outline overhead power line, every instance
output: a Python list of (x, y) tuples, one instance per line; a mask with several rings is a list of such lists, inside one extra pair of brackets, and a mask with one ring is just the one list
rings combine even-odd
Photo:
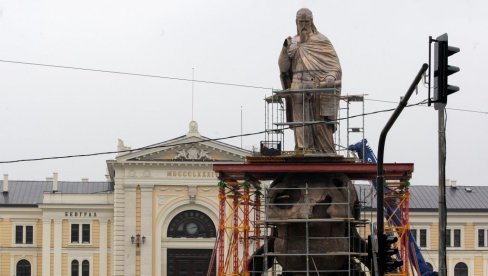
[[(147, 146), (134, 149), (130, 149), (118, 151), (108, 151), (93, 153), (82, 154), (68, 155), (45, 157), (33, 158), (29, 158), (13, 160), (0, 161), (0, 164), (6, 164), (26, 162), (42, 161), (51, 160), (61, 159), (76, 158), (96, 156), (112, 154), (125, 153), (131, 153), (140, 151), (144, 150), (160, 148), (160, 149), (177, 146), (193, 144), (212, 141), (217, 141), (241, 137), (251, 136), (266, 133), (266, 131), (259, 131), (250, 133), (234, 135), (218, 138), (211, 138), (205, 139), (198, 141), (177, 143), (173, 144)], [(349, 119), (364, 116), (372, 115), (387, 112), (394, 111), (395, 107), (390, 109), (379, 110), (371, 112), (354, 115), (338, 119), (337, 121)], [(426, 99), (422, 101), (414, 104), (407, 105), (406, 107), (418, 106), (426, 103)], [(305, 124), (308, 125), (318, 124), (322, 122), (313, 122), (315, 123)], [(290, 127), (287, 127), (283, 129), (290, 129)]]
[[(79, 70), (84, 71), (104, 73), (124, 75), (142, 77), (155, 78), (172, 80), (192, 82), (208, 84), (229, 86), (256, 89), (273, 90), (272, 87), (257, 86), (253, 85), (241, 84), (222, 82), (202, 80), (198, 80), (176, 77), (166, 76), (147, 74), (126, 72), (109, 70), (89, 68), (77, 67), (73, 66), (57, 65), (41, 63), (27, 62), (23, 61), (3, 60), (0, 59), (0, 62), (24, 65), (37, 66), (52, 68), (64, 69)], [(488, 115), (488, 111), (482, 111), (465, 109), (451, 108), (445, 108), (451, 110), (474, 113), (483, 114)], [(391, 101), (374, 99), (370, 99), (364, 98), (368, 101), (372, 101), (397, 104), (399, 102)]]
[[(488, 115), (488, 111), (484, 111), (465, 109), (453, 108), (449, 108), (447, 107), (444, 109), (448, 110), (452, 110), (465, 112), (483, 114)], [(369, 101), (387, 103), (398, 104), (399, 102), (385, 100), (373, 99), (369, 98), (365, 98), (366, 101)], [(424, 106), (430, 108), (428, 105)]]
[(26, 65), (38, 66), (63, 69), (68, 69), (85, 71), (94, 72), (115, 74), (133, 76), (154, 78), (183, 81), (200, 83), (209, 84), (230, 86), (247, 88), (260, 89), (270, 90), (273, 88), (252, 85), (240, 84), (221, 82), (191, 79), (175, 77), (167, 76), (156, 75), (137, 73), (126, 72), (100, 69), (88, 68), (69, 66), (38, 63), (18, 61), (6, 60), (0, 60), (0, 62), (17, 64)]

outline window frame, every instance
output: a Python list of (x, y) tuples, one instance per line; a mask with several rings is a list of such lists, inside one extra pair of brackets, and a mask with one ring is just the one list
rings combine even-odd
[[(69, 244), (72, 245), (92, 245), (93, 235), (93, 226), (92, 222), (79, 222), (73, 223), (75, 222), (70, 222), (69, 225)], [(89, 236), (88, 237), (88, 241), (84, 241), (83, 228), (84, 225), (88, 225)], [(78, 239), (77, 241), (73, 240), (73, 225), (78, 225), (77, 237)]]
[[(430, 231), (429, 227), (425, 226), (415, 226), (410, 228), (411, 232), (413, 229), (416, 233), (414, 236), (414, 237), (419, 248), (424, 249), (430, 249)], [(421, 231), (425, 231), (425, 241), (426, 245), (421, 247), (420, 236)]]
[(69, 264), (69, 275), (72, 276), (73, 274), (73, 268), (72, 263), (77, 260), (78, 264), (77, 268), (78, 270), (78, 276), (82, 276), (83, 274), (83, 264), (85, 261), (88, 262), (88, 276), (93, 275), (93, 262), (92, 257), (91, 257), (84, 254), (80, 255), (76, 255), (71, 257), (68, 261), (69, 261), (68, 266)]
[[(478, 249), (488, 249), (488, 226), (479, 226), (475, 228), (475, 248)], [(484, 244), (483, 246), (479, 246), (479, 231), (482, 230), (483, 230), (484, 234)]]
[[(451, 227), (447, 227), (446, 232), (446, 248), (450, 250), (455, 250), (464, 249), (464, 230), (462, 226), (453, 226)], [(455, 239), (455, 235), (454, 234), (456, 230), (459, 230), (460, 243), (459, 246), (454, 246)], [(447, 236), (449, 232), (449, 234), (450, 240), (447, 240)]]
[[(12, 242), (13, 246), (20, 247), (28, 247), (35, 246), (36, 244), (35, 229), (36, 231), (35, 224), (33, 223), (14, 223), (12, 226)], [(27, 228), (29, 227), (32, 229), (30, 238), (31, 242), (27, 243), (28, 234), (27, 233)], [(21, 242), (18, 242), (18, 239), (17, 230), (20, 226), (21, 232)]]

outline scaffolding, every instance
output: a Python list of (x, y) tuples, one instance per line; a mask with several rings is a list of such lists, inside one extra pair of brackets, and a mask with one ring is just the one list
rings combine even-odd
[[(347, 146), (351, 145), (351, 138), (352, 134), (359, 134), (361, 140), (365, 139), (365, 121), (364, 117), (365, 109), (365, 94), (360, 94), (356, 95), (347, 95), (339, 97), (342, 103), (343, 101), (345, 106), (340, 108), (338, 120), (339, 122), (338, 127), (338, 131), (336, 131), (335, 136), (338, 146), (338, 152), (342, 152), (346, 150)], [(342, 143), (341, 136), (342, 131), (340, 121), (344, 120), (344, 118), (346, 122), (346, 147), (341, 147)], [(359, 103), (361, 106), (361, 111), (360, 116), (351, 116), (351, 110), (353, 105), (357, 106)], [(350, 151), (348, 149), (345, 156), (350, 157), (352, 156)], [(364, 155), (365, 148), (363, 149), (363, 157)], [(357, 110), (357, 107), (353, 108)], [(343, 117), (345, 114), (345, 118)]]
[(394, 235), (398, 237), (397, 245), (399, 252), (398, 257), (404, 262), (397, 272), (384, 274), (386, 275), (408, 275), (409, 271), (409, 249), (410, 243), (409, 236), (409, 200), (410, 196), (409, 189), (410, 183), (406, 180), (402, 181), (388, 181), (385, 183), (384, 196), (384, 207), (386, 216), (385, 229), (385, 234)]
[[(367, 224), (366, 220), (349, 215), (335, 218), (306, 217), (287, 218), (273, 217), (270, 210), (283, 203), (270, 200), (269, 194), (279, 192), (280, 186), (266, 186), (267, 181), (274, 180), (288, 174), (344, 174), (351, 180), (374, 180), (376, 176), (376, 165), (372, 164), (343, 162), (322, 163), (307, 162), (298, 164), (295, 158), (291, 164), (285, 159), (280, 158), (278, 163), (256, 161), (251, 158), (246, 164), (214, 164), (214, 170), (219, 176), (219, 225), (217, 269), (218, 276), (237, 275), (251, 275), (253, 271), (273, 275), (284, 274), (282, 262), (288, 258), (303, 259), (304, 268), (299, 270), (305, 275), (311, 274), (330, 275), (353, 275), (359, 266), (364, 271), (368, 270), (364, 265), (360, 265), (358, 260), (365, 257), (363, 248), (354, 244), (350, 235), (356, 227)], [(401, 218), (407, 218), (403, 228), (390, 228), (403, 238), (408, 228), (408, 202), (397, 197), (405, 192), (408, 198), (407, 182), (413, 170), (413, 164), (385, 164), (385, 178), (389, 184), (392, 198), (385, 194), (395, 214), (403, 214)], [(272, 243), (276, 242), (273, 231), (292, 223), (299, 223), (304, 226), (298, 236), (302, 236), (303, 242), (296, 251), (276, 252)], [(330, 236), (317, 234), (316, 227), (327, 223), (341, 223), (346, 226), (347, 235)], [(343, 239), (345, 246), (340, 250), (329, 252), (315, 247), (328, 239)], [(320, 266), (329, 258), (347, 258), (347, 268), (331, 271)], [(312, 194), (316, 187), (307, 182), (295, 188), (302, 194)], [(347, 214), (351, 214), (351, 197), (335, 203), (337, 204), (347, 204)], [(300, 203), (306, 207), (310, 198), (305, 196)], [(326, 206), (327, 202), (314, 203), (318, 206)], [(263, 196), (265, 200), (261, 206)]]
[[(341, 187), (322, 187), (322, 184), (305, 181), (294, 188), (274, 186), (265, 189), (265, 210), (266, 218), (260, 222), (265, 231), (264, 238), (263, 266), (251, 272), (262, 273), (264, 268), (271, 267), (268, 271), (271, 275), (292, 273), (305, 274), (311, 273), (315, 275), (359, 275), (361, 270), (360, 263), (367, 255), (367, 246), (354, 238), (355, 228), (364, 225), (369, 222), (354, 216), (354, 201), (352, 189), (352, 184)], [(334, 201), (316, 201), (317, 194), (347, 194), (347, 196), (334, 199)], [(277, 200), (276, 195), (283, 197), (290, 196), (290, 194), (300, 194), (301, 200), (292, 204)], [(287, 210), (291, 208), (302, 210), (306, 211), (294, 217), (283, 216), (282, 210)], [(323, 212), (328, 209), (342, 210), (343, 215), (329, 218)], [(270, 241), (274, 243), (274, 250), (269, 251), (267, 245)], [(272, 260), (272, 264), (267, 264), (268, 260)]]
[[(260, 146), (260, 153), (265, 156), (286, 155), (316, 153), (315, 149), (304, 148), (284, 151), (285, 135), (285, 130), (294, 128), (298, 128), (303, 132), (304, 140), (306, 140), (310, 132), (305, 130), (318, 124), (335, 125), (339, 128), (338, 120), (333, 121), (324, 119), (319, 113), (325, 112), (329, 114), (335, 114), (328, 117), (339, 116), (339, 101), (342, 99), (340, 95), (340, 90), (336, 88), (313, 88), (315, 89), (283, 90), (273, 90), (271, 95), (265, 98), (265, 136)], [(301, 121), (291, 119), (293, 110), (291, 97), (302, 105), (301, 116)], [(342, 150), (338, 146), (337, 151)]]
[[(294, 94), (302, 94), (302, 100), (305, 100), (306, 93), (323, 94), (330, 100), (332, 97), (332, 102), (336, 104), (333, 108), (338, 108), (336, 124), (337, 129), (334, 134), (337, 154), (338, 153), (348, 157), (352, 156), (351, 152), (346, 149), (351, 143), (351, 138), (365, 139), (365, 120), (363, 115), (365, 112), (365, 98), (366, 94), (348, 95), (341, 96), (335, 88), (322, 88), (320, 89), (286, 90), (273, 90), (271, 95), (266, 97), (264, 102), (265, 118), (265, 135), (264, 139), (261, 143), (260, 150), (261, 154), (270, 156), (282, 154), (292, 155), (298, 153), (294, 150), (285, 150), (285, 130), (297, 126), (303, 126), (318, 123), (317, 121), (313, 121), (291, 122), (287, 120), (286, 110), (286, 106), (291, 104), (285, 100)], [(342, 145), (342, 133), (346, 135), (346, 146)], [(351, 116), (351, 110), (358, 110), (359, 116)], [(345, 130), (342, 126), (341, 121), (345, 121)]]
[(253, 185), (247, 181), (221, 181), (219, 184), (219, 222), (217, 244), (216, 248), (218, 253), (217, 262), (217, 267), (218, 275), (241, 275), (240, 271), (249, 271), (248, 264), (249, 253), (254, 251), (261, 246), (261, 235), (260, 228), (256, 226), (254, 222), (260, 220), (261, 216), (261, 187)]

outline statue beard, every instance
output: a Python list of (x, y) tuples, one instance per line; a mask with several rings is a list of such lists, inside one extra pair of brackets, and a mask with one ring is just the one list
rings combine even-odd
[(310, 32), (307, 28), (303, 28), (300, 33), (300, 40), (303, 44), (303, 42), (307, 42), (308, 41), (310, 36)]

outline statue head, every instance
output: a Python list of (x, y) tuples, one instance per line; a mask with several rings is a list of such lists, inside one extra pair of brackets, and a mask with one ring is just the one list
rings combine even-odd
[(301, 38), (301, 42), (308, 40), (308, 38), (312, 33), (316, 33), (318, 31), (317, 30), (313, 22), (313, 16), (312, 11), (306, 8), (301, 8), (303, 9), (298, 10), (296, 16), (297, 33)]

